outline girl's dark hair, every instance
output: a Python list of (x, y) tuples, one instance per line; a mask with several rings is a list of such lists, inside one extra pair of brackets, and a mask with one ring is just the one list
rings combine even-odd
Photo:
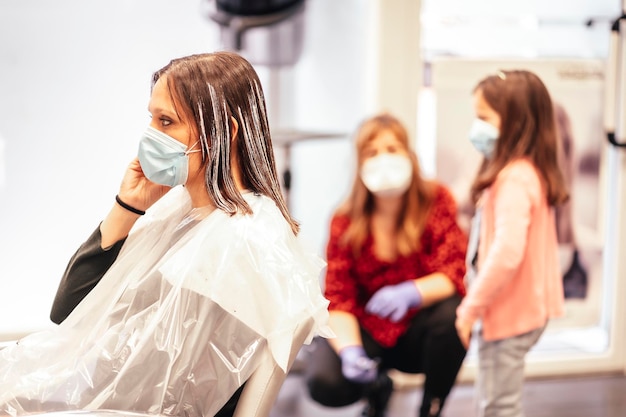
[[(181, 106), (184, 114), (194, 122), (193, 130), (199, 135), (207, 190), (216, 207), (232, 215), (238, 212), (250, 213), (251, 209), (235, 185), (230, 152), (235, 151), (242, 176), (241, 181), (246, 188), (256, 193), (262, 194), (273, 199), (296, 235), (300, 225), (290, 216), (278, 179), (263, 92), (257, 73), (248, 61), (236, 53), (224, 51), (212, 53), (193, 55), (173, 60), (163, 68), (155, 72), (152, 79), (152, 86), (162, 77), (167, 77), (168, 86), (175, 103)], [(238, 127), (237, 137), (232, 141), (233, 119)]]
[(495, 75), (488, 76), (478, 83), (473, 92), (480, 92), (487, 103), (500, 117), (501, 123), (499, 135), (492, 158), (484, 160), (471, 187), (471, 197), (475, 204), (483, 190), (492, 185), (498, 174), (510, 161), (520, 158), (528, 158), (539, 171), (543, 179), (547, 198), (550, 205), (557, 205), (565, 202), (569, 198), (565, 182), (558, 163), (559, 142), (558, 142), (553, 105), (549, 92), (538, 76), (527, 70), (514, 70), (510, 71), (500, 71)]

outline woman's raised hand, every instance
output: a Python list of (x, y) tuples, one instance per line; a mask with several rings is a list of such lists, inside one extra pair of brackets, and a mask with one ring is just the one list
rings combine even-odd
[(154, 183), (147, 179), (142, 170), (138, 158), (135, 158), (128, 166), (120, 186), (119, 197), (126, 203), (137, 209), (145, 211), (157, 201), (171, 189), (170, 187)]

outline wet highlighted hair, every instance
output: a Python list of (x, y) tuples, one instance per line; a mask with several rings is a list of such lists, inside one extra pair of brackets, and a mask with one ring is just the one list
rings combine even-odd
[(480, 91), (485, 101), (501, 118), (500, 134), (492, 158), (484, 160), (471, 187), (472, 202), (476, 203), (484, 190), (493, 184), (499, 172), (512, 160), (526, 158), (531, 161), (541, 175), (545, 189), (547, 199), (550, 205), (557, 205), (565, 202), (569, 198), (563, 175), (558, 163), (559, 145), (553, 105), (549, 92), (539, 77), (530, 71), (522, 70), (500, 71), (495, 75), (489, 76), (480, 81), (474, 89), (474, 92)]
[[(193, 55), (173, 60), (167, 65), (153, 74), (152, 87), (162, 77), (166, 77), (171, 94), (176, 104), (182, 106), (182, 111), (195, 125), (191, 129), (198, 134), (201, 146), (203, 166), (205, 170), (205, 181), (208, 193), (216, 207), (232, 215), (238, 212), (251, 213), (251, 209), (236, 187), (230, 153), (235, 152), (243, 186), (255, 193), (267, 196), (275, 202), (296, 235), (300, 226), (290, 215), (280, 187), (277, 173), (262, 87), (256, 71), (248, 61), (236, 53), (223, 51), (219, 52)], [(238, 127), (236, 138), (232, 139), (233, 119)]]

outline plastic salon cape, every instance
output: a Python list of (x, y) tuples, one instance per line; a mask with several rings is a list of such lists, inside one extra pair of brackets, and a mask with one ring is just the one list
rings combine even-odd
[(315, 324), (306, 342), (316, 335), (332, 336), (327, 326), (327, 300), (322, 297), (319, 282), (323, 260), (304, 251), (273, 201), (267, 197), (243, 193), (254, 214), (230, 216), (219, 210), (193, 209), (187, 191), (180, 186), (171, 190), (136, 223), (115, 262), (96, 286), (61, 325), (51, 330), (35, 333), (0, 351), (0, 414), (19, 415), (44, 411), (111, 409), (180, 416), (213, 416), (263, 361), (274, 359), (284, 370), (287, 366), (294, 330), (299, 323), (313, 318)]

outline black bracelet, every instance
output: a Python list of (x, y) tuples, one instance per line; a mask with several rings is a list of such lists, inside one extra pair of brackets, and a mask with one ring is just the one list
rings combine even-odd
[(116, 195), (115, 198), (116, 202), (122, 207), (127, 210), (135, 214), (140, 215), (144, 215), (145, 211), (140, 210), (133, 207), (127, 204), (120, 199), (119, 195)]

